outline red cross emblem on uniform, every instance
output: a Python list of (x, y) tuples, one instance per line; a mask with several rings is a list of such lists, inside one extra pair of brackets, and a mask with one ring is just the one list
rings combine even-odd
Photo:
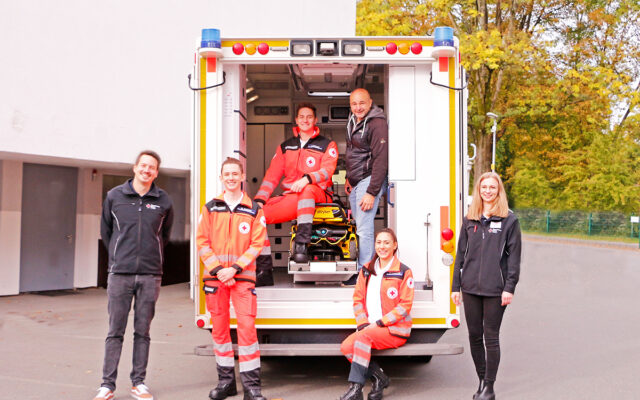
[(337, 156), (337, 152), (335, 148), (330, 148), (329, 151), (329, 155), (334, 158)]
[(315, 158), (311, 157), (308, 157), (306, 160), (306, 162), (307, 166), (312, 167), (314, 166), (316, 162)]
[(249, 233), (250, 227), (250, 226), (247, 222), (243, 222), (239, 225), (239, 229), (238, 227), (240, 233), (245, 234)]
[(395, 299), (398, 295), (398, 291), (396, 288), (392, 287), (387, 290), (387, 296), (391, 299)]
[(413, 278), (408, 278), (407, 283), (407, 287), (411, 288), (411, 290), (414, 286), (414, 282)]

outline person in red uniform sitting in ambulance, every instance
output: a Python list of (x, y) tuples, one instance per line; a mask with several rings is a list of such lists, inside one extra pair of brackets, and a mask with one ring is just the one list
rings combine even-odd
[(198, 254), (204, 265), (204, 287), (207, 309), (211, 312), (212, 322), (212, 333), (219, 385), (210, 392), (209, 397), (213, 400), (221, 400), (237, 394), (234, 366), (234, 355), (230, 333), (229, 300), (233, 302), (237, 320), (238, 351), (240, 376), (244, 392), (244, 400), (267, 400), (261, 395), (260, 370), (260, 355), (255, 324), (257, 301), (255, 288), (256, 270), (255, 261), (266, 241), (266, 225), (262, 209), (242, 190), (242, 184), (245, 180), (243, 165), (239, 160), (229, 157), (222, 164), (220, 178), (224, 186), (224, 192), (207, 203), (203, 208), (199, 219), (196, 239)]
[[(293, 137), (286, 140), (278, 147), (254, 200), (263, 204), (263, 209), (267, 224), (284, 222), (297, 219), (297, 227), (293, 256), (295, 262), (304, 263), (308, 262), (307, 247), (311, 238), (312, 224), (316, 203), (329, 202), (333, 199), (330, 192), (332, 181), (338, 158), (337, 146), (335, 142), (321, 135), (317, 126), (316, 107), (309, 103), (300, 103), (297, 107), (295, 120), (297, 125), (293, 130)], [(263, 254), (258, 262), (259, 276), (265, 273), (270, 274), (270, 253), (267, 259)], [(282, 179), (283, 195), (269, 198), (281, 179)], [(265, 264), (261, 262), (264, 258)]]
[(398, 243), (394, 230), (386, 227), (377, 233), (374, 244), (375, 252), (373, 259), (361, 269), (358, 275), (353, 297), (353, 304), (357, 330), (342, 342), (341, 351), (351, 363), (349, 378), (350, 385), (348, 390), (339, 400), (363, 400), (363, 387), (368, 377), (373, 381), (372, 389), (367, 396), (368, 400), (380, 400), (383, 396), (383, 391), (391, 381), (376, 362), (371, 360), (371, 349), (397, 348), (405, 344), (410, 335), (412, 323), (410, 314), (414, 297), (414, 282), (411, 269), (400, 262), (397, 256)]

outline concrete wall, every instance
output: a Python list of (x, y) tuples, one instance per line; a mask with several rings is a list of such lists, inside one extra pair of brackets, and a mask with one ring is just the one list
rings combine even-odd
[(101, 176), (91, 168), (80, 168), (78, 172), (78, 186), (77, 201), (76, 228), (74, 268), (74, 287), (86, 287), (95, 286), (97, 281), (98, 242), (100, 235), (100, 221), (102, 198), (101, 194), (102, 190), (102, 183)]
[(0, 160), (0, 280), (0, 295), (9, 295), (19, 293), (20, 277), (20, 249), (21, 227), (22, 180), (22, 162)]

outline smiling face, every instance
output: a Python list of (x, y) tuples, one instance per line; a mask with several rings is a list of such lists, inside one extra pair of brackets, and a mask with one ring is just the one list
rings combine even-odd
[(381, 232), (376, 236), (375, 245), (375, 249), (376, 253), (381, 260), (386, 262), (392, 258), (396, 249), (398, 245), (391, 234), (387, 232)]
[(480, 196), (484, 203), (493, 203), (497, 199), (499, 191), (499, 184), (497, 180), (492, 177), (488, 177), (481, 181), (479, 188), (480, 192)]
[(245, 179), (245, 175), (242, 171), (239, 165), (232, 163), (228, 163), (223, 166), (221, 175), (220, 179), (224, 186), (225, 190), (230, 193), (237, 193), (241, 192), (242, 188), (242, 183)]
[(372, 100), (369, 94), (366, 90), (362, 89), (357, 89), (352, 92), (350, 99), (350, 105), (351, 111), (356, 117), (358, 122), (365, 118), (365, 117), (370, 110), (372, 106)]
[(144, 154), (139, 157), (138, 163), (133, 166), (134, 177), (134, 181), (140, 185), (146, 187), (150, 186), (157, 177), (158, 175), (158, 160), (150, 155)]
[(296, 117), (296, 122), (297, 126), (301, 132), (312, 133), (315, 126), (317, 122), (317, 119), (312, 109), (304, 107), (305, 108), (300, 108)]

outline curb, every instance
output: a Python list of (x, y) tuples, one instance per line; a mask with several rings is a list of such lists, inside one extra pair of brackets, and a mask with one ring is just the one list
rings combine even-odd
[(575, 244), (596, 247), (618, 248), (620, 249), (640, 251), (639, 245), (634, 243), (628, 243), (612, 241), (594, 240), (589, 240), (556, 236), (549, 236), (524, 233), (522, 235), (525, 240), (540, 242), (548, 242), (562, 244), (560, 243), (571, 244)]

